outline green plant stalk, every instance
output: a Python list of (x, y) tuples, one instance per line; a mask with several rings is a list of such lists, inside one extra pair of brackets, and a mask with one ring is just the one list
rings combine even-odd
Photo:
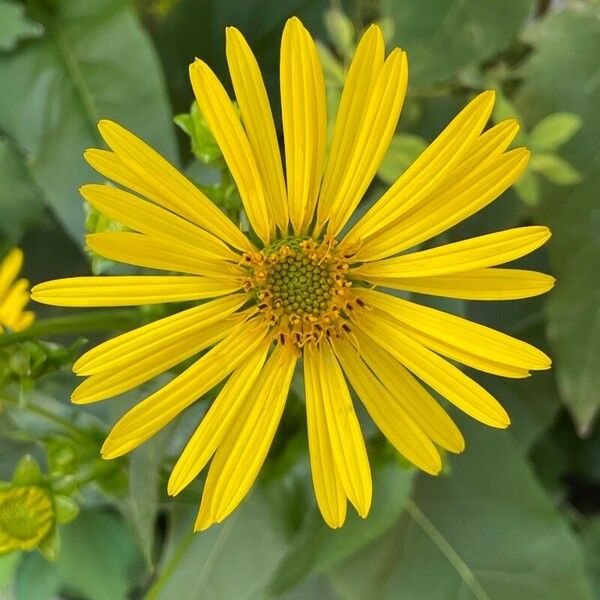
[(130, 329), (140, 325), (145, 319), (143, 314), (137, 309), (121, 309), (83, 313), (65, 317), (57, 317), (40, 320), (34, 323), (27, 329), (20, 332), (0, 334), (0, 348), (9, 345), (49, 335), (63, 335), (77, 333), (84, 333), (115, 330), (116, 329)]

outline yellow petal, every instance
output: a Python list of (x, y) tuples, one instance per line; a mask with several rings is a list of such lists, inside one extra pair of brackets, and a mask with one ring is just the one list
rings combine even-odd
[(385, 349), (418, 377), (463, 411), (478, 420), (493, 427), (506, 428), (511, 422), (505, 410), (486, 390), (455, 367), (386, 321), (365, 311), (356, 325), (376, 343)]
[(343, 178), (335, 189), (329, 217), (328, 230), (329, 235), (336, 236), (346, 224), (372, 180), (386, 152), (395, 130), (406, 90), (408, 73), (406, 54), (395, 48), (388, 58), (375, 83), (370, 95), (369, 102), (359, 128), (354, 133), (356, 141), (354, 152), (349, 158)]
[(288, 224), (288, 212), (287, 197), (280, 152), (272, 113), (267, 94), (257, 61), (242, 34), (233, 27), (228, 27), (226, 31), (228, 64), (236, 98), (250, 145), (253, 151), (263, 184), (268, 209), (282, 232), (286, 232)]
[(432, 190), (436, 188), (464, 157), (477, 139), (490, 115), (494, 101), (494, 92), (488, 91), (479, 95), (464, 108), (383, 196), (359, 221), (346, 236), (344, 240), (364, 239), (387, 228), (392, 221), (411, 207), (416, 205)]
[(468, 239), (421, 251), (369, 263), (357, 269), (356, 273), (361, 276), (392, 277), (426, 277), (449, 274), (502, 264), (524, 256), (543, 245), (551, 235), (548, 228), (540, 226), (532, 226), (511, 229)]
[(354, 154), (361, 152), (357, 138), (367, 110), (374, 85), (383, 67), (385, 54), (384, 40), (380, 28), (372, 24), (361, 38), (350, 66), (340, 101), (336, 121), (319, 200), (318, 213), (318, 229), (331, 217), (333, 199), (342, 182), (348, 178), (347, 167)]
[(197, 300), (219, 296), (239, 291), (241, 286), (239, 278), (221, 279), (204, 278), (193, 276), (108, 276), (106, 277), (77, 277), (54, 280), (41, 283), (32, 288), (31, 297), (36, 302), (58, 306), (77, 307), (92, 307), (131, 306)]
[(18, 274), (22, 266), (23, 260), (23, 254), (21, 250), (17, 248), (14, 248), (8, 253), (0, 263), (0, 298), (3, 298), (6, 293)]
[(257, 379), (263, 367), (270, 344), (268, 339), (259, 349), (249, 357), (247, 361), (235, 370), (211, 406), (198, 427), (186, 445), (171, 474), (168, 484), (168, 493), (175, 496), (192, 481), (206, 465), (238, 417), (244, 404), (255, 402), (255, 393), (250, 399), (249, 394), (254, 391)]
[[(131, 188), (137, 191), (145, 191), (144, 195), (155, 202), (190, 220), (206, 230), (218, 236), (232, 246), (247, 251), (253, 251), (253, 246), (249, 241), (218, 208), (189, 180), (159, 154), (134, 135), (116, 123), (107, 120), (99, 121), (98, 128), (103, 138), (131, 174), (139, 184)], [(122, 169), (117, 169), (113, 174), (110, 170), (103, 174), (121, 183), (117, 177), (122, 173)]]
[(360, 296), (365, 302), (379, 311), (392, 317), (395, 322), (402, 325), (405, 332), (429, 348), (475, 368), (494, 373), (496, 368), (501, 371), (505, 367), (517, 370), (514, 376), (518, 376), (518, 370), (546, 369), (550, 367), (551, 361), (544, 353), (529, 344), (490, 328), (451, 314), (385, 294), (366, 289), (360, 291)]
[(280, 76), (282, 113), (285, 148), (285, 156), (290, 219), (296, 235), (304, 235), (313, 217), (320, 186), (325, 153), (327, 120), (324, 76), (315, 44), (310, 35), (297, 18), (293, 17), (287, 21), (282, 37), (281, 47)]
[(80, 188), (81, 195), (101, 213), (133, 230), (155, 237), (159, 237), (196, 246), (226, 260), (240, 261), (242, 257), (235, 253), (217, 237), (173, 213), (163, 209), (128, 192), (108, 185), (89, 184)]
[[(146, 181), (126, 166), (124, 162), (113, 152), (109, 150), (91, 148), (84, 151), (84, 158), (91, 167), (107, 179), (119, 184), (140, 195), (151, 200), (157, 204), (165, 207), (175, 213), (180, 214), (177, 202), (173, 202), (166, 194), (158, 192)], [(191, 221), (195, 222), (192, 218)]]
[(145, 441), (168, 423), (192, 403), (226, 377), (261, 345), (265, 335), (265, 328), (248, 323), (243, 323), (232, 328), (229, 335), (192, 365), (162, 388), (148, 397), (124, 415), (111, 431), (102, 448), (103, 458), (114, 458), (125, 454)]
[(198, 59), (190, 65), (190, 78), (195, 95), (201, 110), (216, 140), (231, 173), (236, 183), (247, 214), (254, 230), (264, 243), (268, 244), (274, 234), (274, 222), (272, 213), (268, 208), (256, 160), (248, 139), (227, 93), (213, 72), (204, 62)]
[(522, 147), (485, 161), (475, 170), (432, 195), (427, 201), (420, 204), (402, 216), (397, 227), (381, 230), (362, 245), (359, 251), (360, 260), (372, 261), (396, 254), (441, 233), (480, 210), (496, 198), (518, 179), (525, 169), (529, 158), (529, 152)]
[[(372, 495), (372, 483), (369, 465), (362, 433), (342, 371), (329, 344), (323, 343), (314, 352), (318, 361), (317, 373), (318, 379), (317, 384), (320, 391), (320, 401), (323, 405), (326, 426), (331, 446), (334, 462), (345, 492), (348, 498), (363, 518), (369, 513)], [(305, 361), (311, 352), (305, 353)]]
[(206, 482), (199, 514), (195, 526), (195, 530), (203, 530), (214, 523), (219, 523), (229, 515), (245, 497), (253, 483), (266, 457), (282, 415), (297, 358), (292, 349), (282, 346), (277, 346), (259, 376), (255, 399), (251, 402), (245, 403), (243, 414), (239, 415), (216, 452)]
[(326, 421), (320, 382), (319, 359), (316, 351), (312, 352), (308, 351), (304, 353), (304, 371), (308, 437), (310, 461), (313, 485), (318, 506), (326, 523), (332, 528), (338, 528), (343, 525), (346, 515), (346, 496), (333, 455), (329, 431)]
[(425, 389), (404, 367), (401, 363), (376, 344), (367, 336), (358, 331), (355, 333), (358, 343), (358, 349), (361, 357), (391, 395), (396, 402), (400, 404), (409, 416), (423, 431), (430, 438), (437, 444), (452, 452), (462, 452), (465, 447), (464, 438), (456, 425), (434, 398)]
[(228, 334), (235, 322), (219, 322), (200, 328), (189, 335), (175, 335), (166, 343), (156, 342), (153, 347), (141, 349), (133, 355), (133, 360), (120, 359), (117, 370), (103, 370), (89, 377), (74, 390), (71, 396), (71, 401), (76, 404), (87, 404), (100, 401), (129, 391), (151, 379), (223, 339)]
[(128, 232), (105, 232), (86, 235), (86, 244), (91, 250), (108, 259), (128, 264), (149, 268), (206, 276), (212, 278), (230, 278), (235, 276), (243, 277), (245, 273), (242, 268), (198, 247), (169, 239)]
[(488, 268), (451, 274), (446, 276), (399, 278), (365, 276), (366, 280), (371, 283), (382, 286), (416, 293), (470, 300), (508, 300), (532, 297), (546, 292), (554, 286), (555, 279), (548, 275), (532, 271), (524, 270), (497, 268)]
[(401, 403), (397, 402), (388, 391), (366, 366), (356, 350), (347, 339), (339, 339), (333, 341), (333, 347), (342, 367), (352, 386), (360, 398), (369, 414), (375, 423), (389, 441), (400, 453), (417, 466), (427, 472), (434, 475), (438, 474), (442, 465), (439, 454), (432, 442), (408, 415)]
[(85, 353), (73, 364), (73, 371), (79, 375), (91, 375), (106, 371), (115, 371), (129, 363), (133, 363), (146, 354), (150, 354), (161, 346), (166, 346), (188, 335), (192, 336), (204, 328), (218, 321), (226, 321), (234, 311), (238, 309), (245, 301), (245, 295), (241, 294), (231, 296), (211, 301), (158, 320), (113, 338), (99, 345)]

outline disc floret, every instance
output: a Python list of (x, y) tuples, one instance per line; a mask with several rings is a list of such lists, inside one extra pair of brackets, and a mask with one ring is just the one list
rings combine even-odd
[(244, 284), (246, 291), (251, 294), (263, 316), (271, 327), (274, 339), (280, 343), (293, 343), (300, 348), (309, 343), (317, 343), (324, 337), (339, 337), (351, 331), (348, 320), (357, 303), (350, 290), (351, 282), (347, 279), (348, 259), (335, 251), (336, 241), (332, 239), (317, 242), (311, 238), (286, 237), (278, 240), (260, 251), (244, 255), (244, 263), (248, 269), (248, 276)]

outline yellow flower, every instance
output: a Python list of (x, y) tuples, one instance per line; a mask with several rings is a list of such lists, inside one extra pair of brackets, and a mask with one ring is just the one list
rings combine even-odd
[(536, 348), (486, 327), (385, 293), (380, 287), (458, 298), (488, 300), (524, 298), (550, 290), (554, 280), (546, 274), (494, 267), (532, 252), (550, 237), (546, 227), (517, 228), (425, 250), (405, 251), (443, 232), (490, 203), (523, 173), (530, 153), (525, 149), (506, 150), (519, 128), (511, 119), (482, 132), (493, 107), (494, 94), (486, 91), (470, 102), (379, 201), (346, 231), (348, 221), (371, 182), (395, 130), (407, 86), (407, 55), (397, 48), (386, 57), (381, 30), (373, 25), (362, 37), (348, 73), (327, 158), (325, 84), (315, 44), (298, 19), (291, 18), (284, 29), (281, 48), (281, 89), (286, 177), (282, 165), (271, 108), (256, 60), (239, 30), (227, 29), (227, 58), (241, 119), (221, 83), (207, 65), (198, 59), (190, 67), (191, 82), (200, 107), (218, 143), (239, 190), (257, 245), (230, 222), (193, 184), (141, 140), (112, 121), (100, 121), (99, 129), (110, 150), (89, 150), (84, 156), (97, 171), (130, 191), (107, 185), (85, 185), (81, 193), (95, 208), (133, 231), (91, 234), (86, 241), (94, 252), (116, 261), (183, 274), (73, 278), (44, 283), (33, 290), (34, 300), (62, 306), (116, 306), (212, 299), (112, 339), (87, 352), (73, 366), (77, 374), (89, 377), (72, 393), (74, 403), (90, 403), (121, 394), (205, 350), (211, 348), (174, 379), (126, 413), (112, 430), (101, 451), (106, 459), (121, 456), (144, 442), (214, 386), (227, 380), (185, 448), (169, 479), (168, 492), (177, 495), (211, 460), (195, 529), (203, 530), (228, 516), (247, 494), (264, 461), (279, 422), (297, 362), (303, 363), (310, 458), (316, 499), (326, 522), (333, 528), (343, 525), (348, 499), (364, 518), (371, 505), (372, 483), (365, 446), (346, 378), (379, 428), (398, 451), (424, 471), (436, 475), (442, 466), (437, 446), (456, 453), (465, 448), (460, 430), (419, 381), (427, 384), (472, 417), (493, 427), (506, 428), (510, 419), (497, 401), (447, 359), (505, 377), (527, 377), (530, 370), (549, 368), (550, 360)]
[(26, 279), (15, 280), (21, 268), (23, 260), (23, 252), (19, 249), (14, 247), (0, 263), (0, 333), (7, 329), (14, 331), (20, 331), (26, 329), (34, 321), (34, 313), (23, 310), (29, 299), (28, 288), (29, 284)]
[(52, 498), (49, 492), (43, 487), (31, 485), (26, 486), (10, 487), (4, 490), (0, 489), (0, 555), (16, 550), (30, 550), (34, 548), (48, 535), (54, 524), (55, 520)]

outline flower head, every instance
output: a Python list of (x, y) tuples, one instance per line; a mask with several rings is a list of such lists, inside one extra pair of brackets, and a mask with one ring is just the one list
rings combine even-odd
[(408, 72), (406, 54), (397, 48), (386, 57), (381, 31), (374, 25), (363, 35), (349, 69), (327, 153), (325, 80), (314, 43), (298, 19), (292, 18), (285, 27), (281, 48), (281, 92), (285, 161), (281, 159), (272, 112), (257, 62), (239, 30), (227, 29), (227, 58), (240, 114), (210, 68), (198, 59), (189, 67), (192, 84), (200, 108), (217, 141), (238, 188), (252, 231), (247, 237), (182, 174), (132, 133), (107, 120), (98, 127), (110, 150), (88, 150), (85, 157), (96, 170), (119, 185), (86, 185), (81, 193), (96, 209), (126, 226), (130, 231), (93, 234), (86, 239), (91, 250), (112, 260), (180, 274), (75, 278), (48, 282), (33, 289), (36, 301), (65, 306), (109, 306), (194, 301), (196, 305), (103, 343), (80, 357), (73, 369), (87, 379), (72, 393), (74, 403), (95, 402), (124, 392), (208, 349), (179, 375), (122, 416), (102, 447), (105, 458), (121, 456), (144, 442), (215, 385), (225, 383), (176, 463), (168, 485), (169, 494), (179, 494), (211, 460), (196, 526), (200, 530), (224, 519), (244, 499), (265, 459), (282, 414), (292, 377), (299, 359), (304, 371), (308, 436), (312, 474), (317, 502), (328, 525), (338, 527), (344, 522), (348, 498), (362, 517), (370, 511), (372, 483), (365, 445), (346, 379), (386, 438), (415, 465), (433, 475), (441, 470), (438, 446), (455, 453), (464, 450), (464, 440), (456, 425), (423, 385), (422, 381), (468, 414), (492, 427), (507, 427), (509, 416), (494, 398), (447, 359), (505, 377), (527, 377), (531, 370), (549, 368), (550, 360), (534, 347), (491, 329), (385, 292), (385, 288), (475, 300), (515, 299), (541, 294), (553, 286), (553, 278), (534, 272), (496, 267), (539, 248), (550, 236), (545, 227), (523, 227), (432, 248), (407, 252), (483, 208), (511, 185), (525, 169), (529, 155), (526, 149), (507, 150), (519, 127), (510, 119), (483, 131), (494, 104), (494, 93), (484, 92), (471, 101), (373, 207), (349, 227), (349, 219), (372, 181), (394, 133), (406, 90)]
[(23, 253), (19, 248), (13, 248), (0, 263), (0, 335), (4, 330), (20, 331), (26, 329), (34, 321), (34, 312), (23, 310), (29, 300), (28, 288), (29, 284), (25, 278), (15, 281), (20, 271), (23, 261)]

